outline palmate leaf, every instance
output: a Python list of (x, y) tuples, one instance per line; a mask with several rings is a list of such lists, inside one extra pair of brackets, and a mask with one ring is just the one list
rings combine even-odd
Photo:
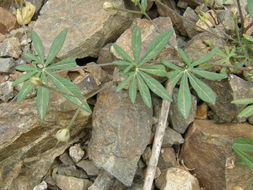
[(227, 74), (216, 73), (202, 70), (200, 69), (193, 69), (190, 71), (206, 79), (211, 80), (221, 80), (227, 78)]
[(253, 115), (253, 105), (249, 105), (251, 106), (248, 106), (241, 111), (238, 115), (238, 117), (248, 117), (252, 115)]
[(91, 112), (91, 110), (88, 104), (84, 99), (79, 89), (69, 80), (61, 77), (55, 74), (50, 72), (46, 72), (49, 77), (58, 90), (65, 94), (64, 97), (71, 102), (81, 108), (87, 112)]
[(19, 103), (32, 91), (33, 87), (33, 85), (29, 82), (31, 81), (25, 81), (23, 85), (17, 96), (17, 103)]
[(132, 63), (127, 61), (121, 60), (115, 60), (117, 61), (113, 61), (113, 64), (120, 66), (128, 66), (132, 64)]
[(139, 91), (144, 103), (150, 108), (152, 107), (152, 103), (151, 96), (148, 86), (145, 83), (140, 75), (136, 75), (137, 77), (138, 87)]
[(136, 78), (137, 77), (133, 76), (130, 82), (129, 89), (129, 96), (132, 103), (135, 103), (137, 93), (137, 89)]
[[(49, 89), (46, 88), (42, 86), (38, 86), (37, 88), (38, 88), (37, 92), (36, 103), (37, 110), (40, 120), (43, 122), (45, 119), (46, 114), (48, 109), (49, 101)], [(47, 80), (45, 75), (44, 72), (41, 75), (41, 79), (42, 83), (47, 85)]]
[(213, 50), (206, 55), (200, 58), (199, 58), (191, 64), (192, 67), (202, 64), (208, 61), (214, 57), (212, 56), (214, 56), (219, 52), (219, 48), (217, 47), (213, 48), (215, 49), (211, 49)]
[(74, 58), (68, 58), (63, 60), (48, 66), (46, 69), (49, 70), (59, 70), (73, 68), (77, 67), (77, 65)]
[(30, 71), (37, 71), (37, 68), (36, 67), (25, 64), (21, 64), (23, 65), (19, 65), (15, 67), (16, 70), (23, 71), (27, 71), (25, 72)]
[(33, 72), (29, 72), (25, 74), (24, 74), (15, 80), (12, 84), (12, 86), (16, 86), (16, 85), (25, 81), (29, 79), (37, 73), (37, 71), (31, 71)]
[(130, 62), (132, 62), (132, 60), (130, 56), (119, 46), (117, 44), (113, 44), (113, 47), (117, 53), (122, 59), (123, 57), (123, 60)]
[(162, 65), (151, 65), (147, 66), (142, 66), (138, 69), (145, 72), (151, 74), (162, 77), (166, 77), (167, 75), (166, 68)]
[(173, 71), (168, 73), (168, 77), (171, 81), (170, 86), (169, 88), (173, 89), (181, 78), (183, 76), (184, 72), (183, 71), (179, 72), (181, 71)]
[(178, 108), (180, 112), (186, 120), (188, 118), (190, 111), (192, 103), (191, 95), (188, 82), (187, 75), (184, 71), (180, 85), (177, 100)]
[(141, 35), (141, 31), (140, 27), (135, 27), (133, 31), (131, 44), (132, 52), (133, 56), (135, 61), (137, 62), (139, 61), (139, 57), (140, 55), (142, 42)]
[(38, 63), (43, 64), (43, 60), (42, 62), (38, 57), (33, 55), (34, 54), (26, 53), (23, 55), (32, 61), (34, 61)]
[(167, 60), (163, 59), (160, 60), (160, 61), (169, 68), (173, 69), (174, 70), (180, 70), (178, 71), (184, 70), (182, 68), (174, 64)]
[(138, 72), (149, 88), (150, 90), (159, 96), (163, 99), (168, 101), (172, 101), (172, 100), (169, 95), (166, 89), (156, 80), (143, 72), (140, 71)]
[(253, 1), (251, 0), (247, 0), (247, 9), (249, 14), (252, 19), (253, 19)]
[(171, 29), (161, 34), (153, 40), (149, 46), (148, 47), (145, 53), (141, 59), (139, 65), (141, 65), (149, 61), (157, 56), (164, 48), (168, 43), (169, 40), (173, 33), (173, 32)]
[(116, 93), (117, 92), (121, 90), (126, 86), (128, 85), (130, 80), (133, 78), (134, 74), (133, 72), (131, 73), (130, 73), (128, 77), (121, 82), (119, 84), (116, 89)]
[(66, 29), (64, 29), (64, 30), (60, 32), (54, 40), (50, 48), (45, 64), (46, 65), (50, 64), (57, 55), (62, 47), (64, 43), (68, 30)]
[(40, 38), (36, 32), (32, 31), (32, 39), (33, 45), (42, 63), (44, 64), (45, 55), (44, 54), (44, 48), (42, 42)]
[(253, 102), (253, 98), (246, 98), (244, 99), (240, 99), (234, 100), (230, 103), (239, 104), (252, 104)]
[(192, 74), (188, 72), (187, 72), (191, 86), (193, 87), (197, 94), (199, 98), (208, 103), (215, 104), (216, 99), (216, 95), (211, 88)]

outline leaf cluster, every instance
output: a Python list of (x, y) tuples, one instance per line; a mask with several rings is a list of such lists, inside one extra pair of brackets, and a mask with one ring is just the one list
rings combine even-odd
[[(56, 89), (68, 100), (79, 107), (88, 112), (91, 112), (90, 107), (84, 99), (80, 91), (70, 80), (63, 78), (53, 72), (56, 70), (60, 70), (65, 69), (72, 68), (77, 66), (74, 58), (68, 58), (52, 64), (53, 61), (62, 47), (64, 43), (67, 33), (67, 29), (63, 29), (54, 40), (50, 48), (49, 52), (47, 56), (45, 56), (44, 49), (42, 42), (40, 38), (35, 31), (32, 32), (32, 39), (33, 45), (37, 55), (32, 54), (28, 53), (23, 56), (27, 57), (30, 61), (31, 59), (31, 64), (20, 65), (15, 68), (21, 71), (27, 72), (18, 78), (13, 83), (13, 87), (23, 82), (23, 85), (17, 97), (17, 103), (21, 102), (35, 87), (37, 93), (36, 100), (36, 105), (38, 114), (41, 121), (44, 121), (48, 108), (50, 96), (50, 89), (53, 89), (48, 86), (49, 80), (53, 83)], [(40, 84), (35, 86), (32, 82), (35, 76), (38, 79)]]

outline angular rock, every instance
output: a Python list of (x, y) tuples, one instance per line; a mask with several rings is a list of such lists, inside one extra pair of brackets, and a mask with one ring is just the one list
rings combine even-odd
[(32, 189), (35, 190), (47, 190), (48, 187), (46, 182), (44, 181), (43, 181), (38, 185), (37, 185)]
[(157, 187), (161, 190), (201, 190), (197, 179), (187, 171), (181, 168), (179, 168), (173, 167), (175, 168), (170, 168), (162, 171), (162, 173), (160, 177), (156, 179), (155, 183)]
[(97, 64), (93, 62), (89, 63), (88, 62), (87, 66), (95, 66), (93, 67), (88, 67), (87, 70), (94, 79), (99, 86), (101, 83), (105, 83), (108, 79), (107, 73), (100, 67), (95, 65), (97, 65)]
[(67, 112), (59, 112), (56, 108), (60, 105), (56, 102), (52, 101), (48, 114), (44, 123), (42, 125), (39, 120), (36, 111), (36, 105), (34, 99), (27, 99), (19, 104), (11, 103), (6, 104), (4, 103), (0, 104), (0, 163), (0, 189), (23, 190), (32, 189), (35, 185), (39, 184), (50, 168), (55, 158), (63, 153), (69, 145), (74, 143), (85, 136), (86, 133), (84, 129), (85, 125), (88, 121), (89, 116), (81, 114), (78, 116), (75, 122), (75, 126), (71, 132), (71, 138), (69, 142), (65, 143), (58, 143), (54, 136), (59, 129), (67, 126), (67, 125), (71, 119), (76, 108), (74, 110)]
[(18, 59), (22, 52), (21, 49), (21, 45), (18, 39), (14, 37), (10, 37), (12, 38), (8, 38), (4, 40), (2, 40), (4, 41), (0, 43), (0, 56), (5, 56), (12, 57)]
[(80, 145), (81, 144), (76, 144), (72, 146), (69, 148), (69, 154), (73, 161), (75, 162), (79, 162), (83, 157), (85, 153), (82, 149)]
[(77, 163), (77, 166), (81, 168), (86, 172), (88, 176), (97, 176), (99, 173), (99, 169), (95, 166), (93, 162), (89, 160), (81, 160), (81, 161)]
[[(43, 7), (40, 12), (40, 15), (34, 24), (33, 30), (36, 31), (41, 38), (45, 47), (45, 52), (48, 52), (51, 44), (56, 35), (65, 28), (68, 28), (69, 30), (66, 40), (61, 50), (58, 55), (59, 58), (74, 57), (81, 58), (90, 56), (93, 57), (97, 57), (100, 48), (104, 46), (106, 42), (116, 40), (117, 37), (131, 24), (132, 18), (129, 13), (123, 13), (119, 11), (106, 11), (102, 8), (104, 1), (98, 0), (86, 0), (82, 1), (72, 0), (67, 1), (57, 0), (49, 0)], [(113, 0), (112, 3), (116, 6), (124, 8), (123, 0)]]
[(224, 27), (225, 31), (229, 33), (230, 31), (230, 33), (234, 31), (235, 31), (235, 23), (233, 19), (232, 12), (229, 10), (224, 10), (219, 13), (218, 14), (218, 20), (219, 20), (221, 25)]
[(110, 190), (110, 189), (113, 184), (115, 178), (107, 172), (106, 171), (102, 171), (91, 186), (87, 189), (90, 190)]
[[(177, 47), (176, 39), (176, 35), (173, 29), (173, 26), (170, 18), (168, 17), (159, 17), (151, 21), (144, 19), (136, 19), (130, 28), (128, 29), (117, 39), (116, 44), (126, 51), (126, 53), (132, 57), (131, 43), (132, 35), (132, 31), (135, 26), (139, 26), (141, 28), (142, 38), (142, 47), (141, 56), (142, 56), (144, 52), (145, 52), (152, 40), (156, 37), (161, 33), (167, 31), (168, 29), (172, 29), (173, 30), (173, 34), (170, 40), (169, 41), (169, 46), (174, 48)], [(115, 56), (120, 59), (121, 58), (115, 51), (113, 47), (111, 50), (114, 55)]]
[(76, 168), (77, 167), (73, 165), (71, 166), (65, 166), (61, 167), (63, 166), (59, 167), (59, 168), (57, 172), (57, 174), (63, 175), (65, 176), (69, 176), (78, 178), (82, 178), (87, 179), (88, 177), (84, 171)]
[(208, 107), (206, 103), (205, 102), (197, 106), (197, 107), (196, 117), (194, 118), (199, 119), (207, 119), (208, 113)]
[(238, 118), (237, 115), (241, 109), (245, 107), (245, 105), (236, 104), (232, 104), (231, 101), (238, 99), (247, 98), (252, 98), (253, 96), (253, 92), (249, 89), (253, 87), (253, 85), (250, 81), (246, 81), (235, 75), (231, 74), (228, 79), (225, 79), (221, 81), (209, 81), (205, 80), (205, 81), (213, 90), (216, 94), (217, 95), (216, 102), (214, 105), (209, 104), (210, 109), (211, 108), (215, 115), (214, 119), (218, 122), (227, 122), (238, 121), (243, 122), (247, 119), (245, 118)]
[(189, 37), (191, 38), (197, 34), (199, 33), (196, 29), (196, 22), (197, 22), (199, 18), (198, 16), (192, 8), (188, 7), (187, 8), (184, 13), (183, 16), (183, 25), (186, 32)]
[(191, 109), (189, 115), (187, 119), (186, 120), (178, 109), (178, 103), (177, 99), (178, 93), (178, 89), (174, 89), (172, 99), (173, 97), (173, 102), (171, 103), (171, 107), (169, 113), (169, 120), (171, 124), (173, 129), (182, 134), (185, 132), (191, 122), (193, 122), (196, 114), (197, 106), (197, 102), (196, 97), (192, 95), (192, 102)]
[(239, 137), (243, 137), (253, 139), (253, 129), (251, 125), (247, 124), (233, 124), (229, 123), (225, 124), (216, 124), (212, 121), (204, 120), (196, 120), (188, 131), (186, 137), (185, 142), (181, 151), (181, 159), (183, 159), (185, 164), (188, 168), (194, 168), (194, 172), (197, 176), (202, 187), (203, 187), (207, 190), (219, 190), (230, 189), (235, 186), (240, 186), (244, 189), (250, 183), (252, 176), (252, 171), (245, 167), (238, 166), (228, 167), (228, 160), (230, 163), (234, 163), (236, 158), (231, 148), (233, 140)]
[(70, 166), (74, 165), (74, 164), (73, 160), (72, 160), (67, 152), (64, 152), (63, 154), (59, 156), (59, 160), (61, 161), (64, 166)]
[(0, 0), (0, 7), (5, 8), (3, 9), (9, 10), (10, 7), (13, 7), (14, 3), (15, 5), (15, 0)]
[[(99, 52), (97, 63), (97, 64), (110, 63), (114, 61), (115, 59), (115, 58), (111, 52), (110, 49), (112, 45), (112, 43), (108, 43), (110, 44), (107, 44), (102, 48), (101, 49)], [(109, 66), (103, 67), (103, 71), (104, 70), (110, 74), (112, 74), (115, 67), (115, 65), (111, 65)]]
[(165, 134), (164, 135), (162, 147), (169, 147), (173, 145), (178, 145), (183, 143), (184, 141), (184, 140), (180, 133), (177, 132), (169, 127), (167, 127), (165, 131)]
[[(14, 15), (10, 12), (6, 10), (0, 6), (0, 18), (3, 18), (0, 21), (0, 33), (4, 33), (3, 34), (8, 32), (17, 27), (17, 23), (15, 15)], [(1, 1), (0, 4), (1, 6)]]
[(0, 73), (7, 73), (11, 72), (11, 70), (15, 65), (15, 63), (13, 59), (11, 58), (0, 58)]
[(0, 84), (0, 100), (2, 100), (4, 102), (9, 102), (7, 101), (13, 98), (15, 94), (14, 93), (14, 88), (13, 90), (12, 82), (8, 81), (6, 81), (1, 83)]
[(137, 163), (140, 157), (148, 143), (151, 134), (152, 118), (152, 110), (145, 105), (138, 94), (135, 104), (132, 104), (128, 96), (128, 91), (115, 92), (115, 86), (110, 85), (103, 91), (99, 93), (93, 114), (93, 123), (92, 136), (88, 150), (89, 158), (93, 160), (95, 164), (98, 168), (103, 168), (127, 186), (131, 186), (135, 173), (137, 167)]
[(68, 176), (60, 175), (56, 175), (55, 177), (56, 185), (62, 190), (87, 190), (90, 185), (91, 185), (91, 181), (90, 181), (86, 179), (77, 178)]

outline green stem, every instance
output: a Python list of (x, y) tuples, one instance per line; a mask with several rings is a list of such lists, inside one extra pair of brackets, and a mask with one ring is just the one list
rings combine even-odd
[(70, 129), (73, 127), (74, 122), (79, 114), (81, 110), (81, 108), (78, 108), (75, 112), (68, 126), (67, 125), (67, 129), (71, 130)]
[(125, 12), (136, 14), (143, 14), (143, 12), (139, 11), (130, 10), (117, 7), (114, 7), (113, 10), (115, 10)]

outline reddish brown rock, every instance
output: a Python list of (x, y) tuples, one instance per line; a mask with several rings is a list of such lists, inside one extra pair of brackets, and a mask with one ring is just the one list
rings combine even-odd
[(229, 165), (228, 163), (234, 163), (236, 158), (231, 148), (232, 143), (234, 138), (240, 137), (253, 138), (253, 129), (252, 125), (246, 124), (216, 124), (212, 121), (204, 120), (196, 120), (193, 125), (188, 132), (186, 136), (185, 142), (181, 152), (181, 157), (188, 168), (195, 168), (194, 172), (197, 176), (201, 185), (207, 190), (230, 190), (235, 186), (239, 186), (245, 188), (250, 181), (252, 176), (252, 172), (248, 168), (244, 167), (234, 166)]
[(3, 18), (1, 19), (0, 20), (0, 33), (6, 33), (13, 29), (17, 27), (16, 17), (10, 12), (1, 7), (0, 8), (0, 18)]

